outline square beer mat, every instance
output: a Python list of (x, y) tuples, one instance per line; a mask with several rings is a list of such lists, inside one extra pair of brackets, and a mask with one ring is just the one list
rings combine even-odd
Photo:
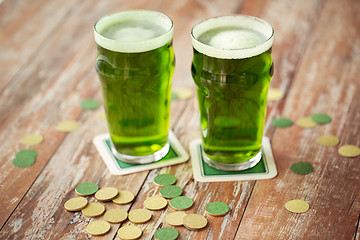
[(168, 154), (162, 159), (156, 162), (151, 163), (147, 164), (131, 164), (121, 161), (115, 157), (112, 153), (111, 148), (111, 144), (110, 135), (106, 133), (96, 136), (93, 140), (93, 142), (109, 170), (111, 174), (116, 175), (124, 175), (137, 172), (173, 165), (185, 162), (189, 159), (189, 156), (173, 132), (169, 131), (168, 139), (170, 144), (170, 148)]
[(262, 158), (257, 165), (249, 169), (241, 171), (224, 171), (216, 169), (210, 166), (205, 162), (203, 158), (202, 143), (201, 139), (193, 140), (190, 144), (190, 150), (194, 177), (197, 181), (202, 182), (214, 182), (237, 181), (256, 180), (265, 179), (269, 179), (274, 178), (277, 174), (276, 166), (274, 160), (271, 147), (270, 142), (268, 138), (264, 136), (262, 142)]

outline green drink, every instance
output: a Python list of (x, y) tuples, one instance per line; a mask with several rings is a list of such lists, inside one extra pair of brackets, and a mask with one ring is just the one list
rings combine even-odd
[(147, 163), (159, 160), (166, 155), (169, 149), (168, 139), (171, 89), (171, 79), (174, 68), (174, 56), (172, 44), (173, 26), (171, 19), (158, 12), (142, 10), (121, 12), (101, 18), (95, 25), (95, 38), (97, 45), (97, 52), (96, 69), (101, 82), (108, 128), (112, 142), (114, 155), (121, 160), (130, 163)]
[(193, 27), (192, 32), (192, 38), (194, 53), (192, 67), (192, 75), (197, 88), (197, 92), (200, 114), (204, 156), (207, 163), (216, 168), (223, 170), (243, 170), (254, 166), (261, 160), (261, 144), (265, 122), (268, 87), (273, 73), (273, 65), (271, 51), (273, 39), (273, 29), (269, 24), (260, 19), (248, 16), (227, 16), (209, 19)]

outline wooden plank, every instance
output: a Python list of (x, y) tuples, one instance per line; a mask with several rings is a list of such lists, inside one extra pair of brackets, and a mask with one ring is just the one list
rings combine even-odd
[[(30, 4), (26, 1), (6, 1), (1, 3), (0, 14), (0, 45), (0, 66), (0, 76), (2, 76), (0, 83), (0, 92), (15, 78), (22, 78), (21, 71), (27, 68), (26, 64), (30, 64), (44, 46), (53, 36), (53, 31), (57, 29), (65, 16), (76, 6), (73, 1), (62, 1), (54, 0), (50, 5), (48, 1), (40, 0), (35, 0)], [(47, 70), (41, 69), (39, 75), (43, 74)]]
[[(0, 133), (0, 140), (1, 184), (0, 188), (3, 193), (0, 197), (0, 201), (8, 203), (0, 211), (0, 225), (2, 226), (21, 199), (63, 140), (66, 135), (55, 130), (56, 124), (65, 119), (77, 119), (82, 112), (79, 106), (81, 99), (89, 97), (100, 91), (99, 83), (94, 77), (95, 73), (93, 65), (95, 56), (95, 49), (90, 22), (92, 23), (106, 11), (110, 11), (112, 6), (98, 3), (87, 2), (78, 6), (65, 20), (54, 36), (39, 53), (38, 57), (23, 69), (21, 78), (11, 82), (0, 97), (1, 108), (0, 113), (1, 118)], [(28, 147), (20, 143), (21, 136), (30, 133), (42, 133), (45, 140), (41, 145), (32, 148), (40, 153), (36, 160), (36, 164), (29, 168), (21, 169), (13, 167), (11, 162), (17, 150)], [(93, 80), (89, 82), (90, 74)]]
[[(333, 134), (339, 137), (342, 144), (349, 144), (360, 145), (358, 134), (360, 127), (360, 117), (358, 109), (360, 102), (358, 77), (360, 72), (359, 38), (360, 20), (358, 13), (360, 9), (360, 4), (356, 1), (341, 2), (331, 0), (327, 1), (317, 22), (316, 28), (297, 73), (281, 115), (294, 119), (320, 112), (326, 112), (334, 119), (330, 124), (319, 126), (314, 129), (301, 129), (296, 126), (286, 129), (276, 129), (272, 142), (273, 150), (279, 173), (278, 177), (273, 180), (257, 182), (235, 239), (292, 239), (296, 238), (305, 239), (350, 239), (357, 224), (360, 210), (359, 190), (360, 162), (355, 159), (341, 157), (337, 152), (338, 147), (331, 147), (327, 148), (316, 144), (316, 138), (324, 134)], [(299, 215), (288, 212), (284, 207), (285, 202), (292, 199), (303, 199), (309, 202), (311, 208), (307, 213)], [(290, 166), (296, 161), (307, 161), (312, 163), (315, 169), (313, 173), (305, 176), (296, 175), (289, 170)]]

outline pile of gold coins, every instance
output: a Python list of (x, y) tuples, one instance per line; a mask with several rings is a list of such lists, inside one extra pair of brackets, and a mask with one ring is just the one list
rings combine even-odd
[[(168, 206), (177, 211), (169, 213), (165, 217), (165, 221), (172, 226), (184, 226), (188, 229), (193, 230), (198, 230), (207, 226), (208, 221), (203, 215), (197, 214), (187, 214), (181, 211), (191, 208), (193, 204), (193, 199), (181, 195), (183, 191), (180, 187), (173, 185), (176, 181), (175, 175), (167, 174), (160, 174), (153, 179), (155, 184), (162, 187), (160, 191), (161, 196), (153, 196), (148, 198), (143, 202), (145, 209), (134, 209), (128, 212), (120, 208), (116, 208), (106, 211), (105, 207), (101, 202), (110, 202), (121, 205), (131, 203), (135, 197), (132, 192), (125, 190), (119, 190), (113, 187), (107, 187), (100, 189), (95, 183), (87, 182), (81, 183), (76, 187), (75, 192), (80, 196), (72, 198), (65, 202), (64, 208), (69, 212), (81, 211), (84, 216), (91, 218), (99, 217), (104, 214), (104, 220), (96, 220), (89, 223), (86, 228), (88, 233), (95, 236), (103, 235), (109, 232), (111, 228), (111, 223), (121, 223), (127, 220), (135, 224), (141, 224), (150, 221), (152, 217), (151, 211), (156, 211), (161, 210)], [(142, 229), (135, 225), (121, 226), (117, 233), (119, 238), (124, 240), (137, 239), (142, 236)], [(206, 207), (206, 212), (213, 216), (224, 216), (230, 211), (229, 207), (226, 203), (220, 202), (211, 202)], [(156, 229), (154, 236), (158, 240), (169, 240), (178, 238), (179, 234), (175, 228), (167, 227)], [(93, 202), (89, 203), (86, 197), (93, 195), (98, 202)], [(171, 199), (168, 204), (168, 199)]]

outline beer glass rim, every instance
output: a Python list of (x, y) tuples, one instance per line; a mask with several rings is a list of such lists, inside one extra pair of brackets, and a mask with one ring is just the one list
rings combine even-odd
[[(149, 10), (128, 10), (110, 14), (102, 17), (94, 23), (94, 34), (95, 42), (99, 45), (104, 48), (115, 52), (130, 53), (137, 53), (149, 51), (153, 50), (165, 45), (172, 40), (173, 36), (173, 22), (171, 18), (164, 14), (160, 12)], [(103, 29), (110, 25), (114, 20), (118, 20), (122, 18), (135, 19), (139, 20), (146, 17), (151, 17), (154, 22), (157, 20), (162, 22), (166, 27), (166, 32), (160, 35), (150, 39), (145, 40), (133, 41), (124, 41), (112, 39), (104, 36), (99, 32)]]
[[(209, 18), (194, 25), (191, 31), (192, 45), (197, 51), (202, 53), (208, 56), (223, 59), (240, 59), (253, 57), (265, 52), (271, 48), (273, 43), (274, 30), (272, 26), (267, 22), (259, 18), (253, 16), (245, 15), (223, 15), (225, 16), (220, 16)], [(261, 43), (257, 45), (246, 48), (236, 49), (227, 49), (214, 47), (199, 41), (197, 38), (203, 33), (214, 28), (222, 26), (232, 26), (223, 24), (227, 21), (232, 21), (232, 23), (236, 23), (240, 24), (242, 20), (244, 25), (248, 20), (246, 27), (256, 29), (255, 27), (262, 27), (266, 32), (266, 39)], [(206, 26), (210, 26), (207, 29)]]

